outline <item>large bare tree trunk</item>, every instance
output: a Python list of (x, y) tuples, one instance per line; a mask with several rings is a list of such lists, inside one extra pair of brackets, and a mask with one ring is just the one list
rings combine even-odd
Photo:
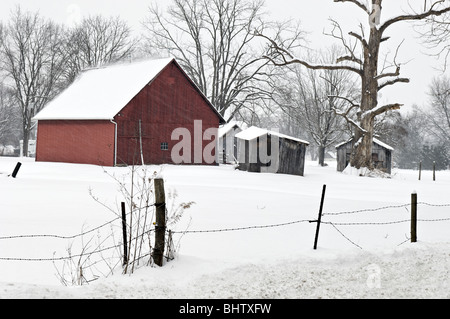
[[(353, 126), (355, 131), (353, 152), (350, 161), (351, 166), (358, 168), (366, 167), (372, 169), (372, 146), (374, 134), (374, 124), (377, 116), (390, 111), (399, 109), (402, 105), (398, 103), (383, 105), (378, 105), (378, 94), (383, 88), (400, 82), (408, 83), (409, 79), (400, 77), (400, 65), (395, 61), (397, 56), (393, 57), (392, 65), (388, 69), (384, 68), (380, 70), (378, 65), (381, 44), (390, 38), (382, 36), (386, 30), (395, 23), (403, 21), (418, 21), (437, 16), (450, 12), (450, 5), (447, 1), (433, 0), (429, 8), (425, 7), (422, 13), (415, 13), (395, 16), (381, 23), (382, 4), (383, 0), (371, 0), (371, 7), (358, 0), (334, 0), (334, 2), (350, 3), (357, 6), (367, 14), (369, 31), (369, 38), (365, 37), (364, 27), (360, 25), (360, 30), (349, 32), (350, 40), (346, 39), (339, 23), (332, 20), (333, 24), (332, 37), (341, 41), (346, 53), (337, 59), (335, 64), (326, 65), (322, 64), (314, 65), (300, 58), (294, 57), (290, 51), (269, 37), (260, 32), (258, 35), (268, 40), (269, 45), (266, 57), (275, 65), (282, 66), (293, 64), (299, 64), (313, 70), (347, 70), (358, 74), (361, 80), (361, 98), (359, 103), (351, 100), (344, 96), (334, 96), (348, 102), (349, 106), (345, 109), (334, 109), (335, 113), (342, 116)], [(358, 47), (362, 48), (359, 52), (355, 49)]]
[(372, 168), (372, 146), (374, 131), (374, 122), (375, 116), (372, 111), (378, 106), (378, 82), (377, 78), (378, 72), (378, 59), (373, 57), (378, 57), (381, 38), (381, 35), (375, 26), (371, 28), (370, 37), (368, 42), (364, 49), (363, 75), (361, 79), (362, 84), (360, 109), (357, 115), (357, 119), (360, 125), (356, 127), (354, 141), (355, 142), (352, 156), (350, 160), (350, 165), (358, 169), (362, 167)]

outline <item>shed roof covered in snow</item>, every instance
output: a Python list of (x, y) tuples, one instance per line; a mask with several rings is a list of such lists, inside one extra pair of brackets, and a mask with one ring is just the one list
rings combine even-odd
[(220, 126), (218, 132), (218, 137), (221, 137), (225, 135), (231, 131), (232, 130), (238, 128), (242, 130), (243, 129), (246, 127), (246, 124), (242, 122), (235, 121), (231, 121), (227, 123)]
[[(373, 142), (378, 145), (388, 150), (393, 151), (394, 151), (394, 148), (383, 142), (375, 138), (373, 138)], [(338, 148), (352, 141), (354, 139), (352, 138), (348, 140), (340, 143), (335, 146), (335, 148)]]
[(305, 144), (309, 145), (309, 142), (277, 132), (264, 129), (254, 126), (251, 127), (237, 134), (236, 133), (236, 137), (244, 140), (252, 140), (256, 138), (267, 134), (276, 136)]
[[(112, 120), (142, 89), (154, 79), (172, 62), (176, 62), (174, 58), (163, 58), (161, 59), (146, 60), (129, 63), (123, 63), (102, 67), (87, 70), (81, 73), (71, 85), (54, 99), (47, 104), (45, 108), (34, 117), (34, 120)], [(213, 110), (218, 114), (210, 102), (196, 86), (191, 79), (191, 82), (210, 105)], [(223, 118), (219, 116), (224, 123)]]

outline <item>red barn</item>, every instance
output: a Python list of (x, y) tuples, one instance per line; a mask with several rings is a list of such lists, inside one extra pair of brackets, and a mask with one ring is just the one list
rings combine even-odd
[[(173, 58), (167, 58), (114, 65), (85, 71), (64, 91), (33, 118), (38, 121), (36, 161), (79, 163), (107, 166), (141, 164), (181, 163), (174, 159), (173, 153), (183, 155), (184, 164), (212, 164), (202, 156), (204, 151), (215, 156), (213, 147), (219, 124), (226, 122), (223, 118)], [(185, 135), (173, 134), (179, 131)]]

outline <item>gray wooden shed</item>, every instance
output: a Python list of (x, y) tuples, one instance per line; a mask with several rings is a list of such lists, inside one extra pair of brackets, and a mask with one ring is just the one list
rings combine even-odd
[(238, 153), (237, 148), (237, 138), (234, 136), (238, 133), (242, 131), (244, 124), (236, 121), (233, 121), (220, 126), (219, 125), (218, 136), (219, 163), (226, 164), (233, 163), (237, 162)]
[(267, 172), (297, 175), (304, 176), (306, 148), (309, 144), (309, 142), (286, 135), (253, 126), (236, 134), (238, 149), (238, 169), (251, 172)]
[[(372, 154), (372, 159), (374, 167), (383, 171), (391, 175), (392, 159), (392, 153), (394, 149), (390, 146), (386, 144), (375, 138), (373, 139)], [(353, 138), (345, 142), (336, 145), (337, 155), (337, 171), (342, 172), (346, 168), (350, 161), (350, 157), (352, 152), (354, 143)]]

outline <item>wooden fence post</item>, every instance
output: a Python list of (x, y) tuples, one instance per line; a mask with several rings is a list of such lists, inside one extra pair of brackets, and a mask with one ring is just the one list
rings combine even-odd
[(165, 201), (164, 180), (157, 178), (159, 179), (154, 179), (155, 193), (156, 220), (155, 227), (155, 246), (153, 252), (153, 257), (155, 264), (161, 267), (163, 264), (163, 258), (165, 242), (166, 220), (166, 205)]
[(20, 163), (22, 162), (18, 162), (15, 167), (14, 172), (13, 170), (12, 177), (15, 178), (16, 178), (18, 172), (22, 164)]
[(411, 195), (411, 242), (417, 242), (417, 193), (415, 192), (414, 191)]
[(433, 163), (433, 181), (437, 180), (436, 179), (435, 176), (436, 164), (434, 160)]
[(125, 266), (128, 262), (128, 258), (127, 239), (127, 234), (126, 227), (127, 229), (126, 221), (126, 217), (125, 202), (121, 202), (122, 219), (123, 237), (123, 246), (124, 250), (123, 255), (123, 265)]
[(421, 175), (422, 165), (422, 161), (420, 161), (419, 166), (419, 178), (417, 179), (421, 180)]
[(322, 195), (321, 200), (320, 206), (317, 223), (316, 230), (314, 245), (313, 249), (315, 250), (317, 249), (317, 245), (319, 232), (321, 220), (323, 207), (325, 193), (326, 189), (326, 185), (323, 185)]

